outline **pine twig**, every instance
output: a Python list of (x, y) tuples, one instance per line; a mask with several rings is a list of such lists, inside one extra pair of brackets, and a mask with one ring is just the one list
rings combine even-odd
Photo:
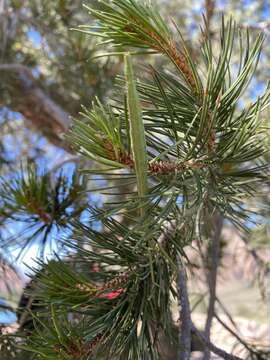
[[(52, 143), (57, 146), (66, 150), (70, 153), (73, 153), (67, 143), (62, 139), (61, 135), (67, 131), (71, 123), (70, 116), (43, 91), (38, 85), (29, 68), (26, 66), (14, 63), (9, 63), (7, 64), (0, 64), (0, 70), (1, 76), (6, 75), (13, 79), (14, 84), (11, 96), (11, 109), (20, 113), (40, 132)], [(0, 96), (0, 102), (2, 99)]]
[(29, 314), (29, 312), (31, 309), (33, 303), (33, 299), (34, 300), (32, 296), (31, 295), (27, 301), (27, 303), (21, 316), (18, 322), (21, 329), (24, 325), (26, 321)]
[(206, 32), (207, 32), (206, 36), (208, 37), (210, 36), (211, 38), (211, 22), (214, 14), (215, 6), (215, 0), (205, 0), (205, 4), (206, 18), (206, 28), (207, 26)]
[(178, 260), (179, 271), (178, 276), (178, 289), (179, 297), (180, 319), (180, 330), (179, 334), (180, 338), (180, 349), (179, 360), (186, 360), (190, 359), (191, 347), (191, 314), (189, 300), (188, 295), (186, 273), (180, 260)]
[(254, 354), (254, 352), (252, 348), (234, 331), (215, 313), (215, 315), (214, 315), (217, 320), (224, 328), (225, 329), (233, 336), (239, 341), (239, 343), (243, 345), (247, 351), (248, 351), (252, 354)]
[(244, 360), (236, 356), (232, 355), (214, 345), (211, 341), (208, 340), (204, 333), (200, 331), (195, 327), (193, 323), (192, 323), (191, 327), (192, 331), (197, 337), (208, 349), (210, 351), (219, 356), (223, 359), (228, 360)]
[[(207, 318), (205, 328), (205, 335), (207, 340), (210, 341), (210, 334), (212, 322), (215, 312), (216, 291), (217, 277), (218, 267), (219, 263), (220, 247), (220, 239), (223, 223), (223, 217), (219, 214), (215, 213), (213, 216), (213, 233), (211, 241), (211, 250), (210, 259), (211, 259), (209, 272), (208, 276), (209, 294), (209, 303), (208, 307)], [(210, 360), (210, 352), (206, 349), (203, 360)]]
[(234, 320), (232, 316), (224, 305), (217, 296), (216, 299), (216, 300), (218, 304), (221, 308), (224, 313), (227, 317), (233, 326), (234, 328), (238, 330), (238, 327)]
[[(180, 338), (181, 350), (179, 356), (179, 360), (190, 360), (191, 349), (192, 333), (194, 334), (210, 353), (211, 351), (222, 358), (226, 360), (243, 360), (236, 356), (230, 354), (214, 345), (207, 337), (206, 334), (198, 330), (193, 323), (191, 319), (191, 315), (186, 281), (186, 274), (184, 269), (179, 262), (178, 287), (179, 294), (180, 316), (181, 323), (180, 328)], [(214, 312), (214, 316), (216, 315)]]

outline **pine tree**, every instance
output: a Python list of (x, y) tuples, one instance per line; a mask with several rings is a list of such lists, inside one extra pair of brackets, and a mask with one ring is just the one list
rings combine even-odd
[[(222, 224), (226, 221), (245, 231), (247, 222), (253, 219), (253, 214), (246, 206), (247, 200), (255, 198), (257, 189), (266, 181), (269, 169), (264, 157), (267, 148), (262, 120), (263, 112), (269, 106), (270, 90), (246, 107), (240, 106), (242, 97), (256, 70), (263, 43), (263, 34), (251, 40), (248, 32), (238, 30), (233, 20), (221, 20), (219, 49), (213, 48), (211, 38), (203, 27), (200, 54), (203, 66), (199, 67), (189, 51), (180, 30), (174, 22), (169, 26), (152, 3), (133, 0), (114, 0), (110, 3), (102, 0), (87, 10), (95, 20), (94, 24), (80, 27), (79, 31), (102, 39), (113, 51), (106, 55), (124, 57), (124, 76), (118, 77), (118, 86), (110, 103), (103, 104), (97, 99), (90, 108), (83, 107), (84, 120), (75, 119), (67, 137), (74, 151), (96, 163), (96, 169), (83, 169), (81, 176), (110, 184), (94, 189), (105, 194), (107, 200), (104, 206), (94, 206), (77, 197), (86, 194), (85, 181), (80, 182), (77, 175), (71, 185), (59, 174), (52, 184), (48, 177), (29, 167), (27, 180), (23, 177), (2, 184), (5, 216), (10, 212), (36, 229), (36, 234), (44, 233), (44, 243), (53, 229), (68, 226), (70, 232), (60, 241), (68, 257), (56, 256), (55, 260), (47, 263), (39, 261), (43, 271), (36, 271), (34, 301), (44, 306), (32, 314), (35, 329), (21, 335), (20, 346), (38, 359), (130, 359), (161, 359), (161, 335), (179, 350), (178, 359), (190, 359), (193, 337), (197, 338), (204, 352), (204, 359), (210, 359), (210, 351), (225, 359), (240, 359), (216, 347), (211, 341), (210, 330), (215, 311), (217, 270), (221, 248), (220, 235)], [(210, 255), (206, 273), (209, 285), (209, 304), (205, 331), (198, 330), (192, 321), (187, 285), (187, 277), (192, 265), (185, 250), (192, 242), (196, 244), (198, 252), (204, 247), (208, 247)], [(176, 336), (171, 314), (172, 299), (179, 299), (179, 332)], [(162, 56), (167, 60), (165, 69), (147, 65), (151, 55)], [(252, 359), (267, 359), (268, 354), (248, 344), (247, 349)], [(236, 47), (241, 48), (237, 70), (231, 60)], [(139, 70), (134, 64), (141, 55), (146, 65)], [(80, 216), (87, 207), (88, 221)], [(101, 231), (94, 225), (99, 222), (103, 225)]]

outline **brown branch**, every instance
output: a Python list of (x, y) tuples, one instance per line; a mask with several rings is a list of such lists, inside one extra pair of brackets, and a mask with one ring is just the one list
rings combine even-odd
[[(198, 330), (192, 322), (186, 280), (186, 276), (185, 269), (179, 264), (178, 283), (179, 302), (180, 312), (180, 329), (179, 333), (180, 339), (180, 349), (179, 360), (189, 360), (191, 352), (196, 351), (203, 351), (209, 354), (212, 352), (226, 360), (243, 360), (240, 358), (230, 354), (214, 345), (209, 339), (210, 331), (208, 335)], [(213, 259), (215, 261), (214, 272), (211, 272), (210, 278), (215, 281), (212, 284), (212, 295), (216, 300), (216, 283), (219, 254), (220, 240), (221, 232), (223, 224), (223, 217), (219, 214), (216, 213), (213, 220), (214, 224), (214, 229), (212, 238), (215, 245), (212, 249)], [(177, 228), (177, 224), (175, 220), (167, 224), (158, 240), (158, 244), (162, 245), (174, 234)], [(215, 301), (211, 300), (211, 309), (209, 312), (209, 319), (210, 327), (211, 329), (212, 318), (216, 315), (214, 307)]]
[[(148, 163), (148, 168), (149, 172), (153, 175), (163, 175), (180, 173), (190, 169), (203, 169), (208, 167), (207, 163), (202, 161), (196, 160), (190, 159), (192, 160), (180, 161), (171, 161), (153, 160)], [(125, 150), (123, 152), (120, 148), (116, 148), (108, 139), (103, 139), (101, 144), (106, 152), (106, 155), (109, 160), (116, 161), (120, 163), (125, 165), (131, 169), (135, 168), (134, 167), (134, 161), (130, 153)]]
[(251, 353), (255, 353), (251, 347), (234, 331), (215, 313), (214, 315), (218, 322), (232, 335), (243, 345), (245, 349), (249, 351)]
[(194, 160), (190, 160), (188, 161), (177, 162), (169, 161), (154, 161), (149, 163), (148, 168), (150, 172), (154, 175), (165, 174), (182, 172), (186, 170), (193, 169), (200, 169), (208, 167), (207, 163), (206, 163), (199, 161)]
[(214, 13), (216, 2), (215, 0), (205, 0), (205, 8), (206, 18), (205, 16), (206, 22), (206, 30), (204, 34), (205, 38), (205, 40), (212, 37), (213, 34), (211, 28), (211, 24)]
[[(66, 143), (62, 138), (62, 134), (68, 130), (71, 122), (69, 115), (44, 92), (38, 85), (29, 68), (26, 66), (18, 64), (0, 64), (0, 71), (4, 80), (2, 80), (2, 86), (4, 86), (4, 91), (0, 98), (0, 105), (6, 106), (6, 101), (4, 97), (4, 92), (8, 92), (11, 99), (10, 103), (7, 105), (14, 111), (21, 113), (26, 120), (30, 121), (34, 128), (40, 132), (53, 144), (66, 150), (71, 151)], [(5, 83), (5, 76), (9, 77), (6, 82), (12, 86), (6, 86)]]
[[(212, 227), (211, 246), (210, 251), (211, 251), (209, 259), (210, 259), (210, 266), (208, 274), (209, 298), (209, 303), (208, 307), (207, 318), (205, 326), (205, 333), (206, 339), (210, 341), (210, 334), (212, 322), (215, 312), (216, 291), (217, 277), (219, 261), (220, 251), (220, 240), (223, 223), (223, 218), (219, 213), (214, 213), (212, 220)], [(206, 350), (204, 356), (203, 360), (210, 360), (210, 352)]]
[[(212, 238), (211, 257), (212, 267), (210, 268), (209, 277), (210, 299), (208, 313), (207, 324), (206, 324), (208, 333), (199, 331), (192, 322), (186, 282), (186, 274), (183, 266), (179, 264), (178, 283), (179, 303), (180, 311), (180, 329), (179, 333), (180, 339), (180, 349), (179, 360), (189, 360), (191, 352), (196, 351), (202, 351), (210, 357), (210, 352), (212, 352), (226, 360), (243, 360), (240, 358), (230, 354), (214, 345), (210, 340), (210, 330), (213, 317), (216, 316), (215, 309), (217, 271), (219, 262), (220, 242), (220, 238), (223, 225), (223, 217), (216, 212), (213, 217), (213, 221), (212, 225), (213, 229)], [(161, 246), (169, 238), (176, 231), (177, 227), (176, 221), (168, 223), (158, 241)]]
[(208, 340), (204, 333), (200, 331), (192, 324), (191, 326), (192, 330), (192, 331), (204, 346), (210, 351), (219, 356), (223, 359), (228, 360), (244, 360), (236, 356), (232, 355), (214, 345), (211, 341)]
[[(179, 329), (180, 330), (176, 329), (179, 337), (179, 343), (180, 347), (178, 355), (178, 360), (189, 360), (191, 351), (192, 344), (191, 327), (191, 314), (189, 300), (188, 295), (186, 273), (179, 257), (177, 261), (179, 270), (178, 273), (177, 285), (178, 291), (179, 315), (180, 315), (180, 325)], [(177, 230), (179, 231), (179, 226), (177, 226), (177, 220), (169, 221), (164, 225), (163, 231), (157, 240), (158, 246), (164, 246), (169, 239), (174, 235)]]
[(171, 42), (167, 48), (168, 49), (165, 48), (166, 52), (181, 72), (194, 93), (196, 94), (197, 93), (196, 82), (192, 71), (186, 59), (185, 55), (178, 51), (176, 47), (175, 43)]
[(23, 327), (26, 322), (34, 300), (32, 296), (30, 296), (27, 301), (27, 303), (22, 312), (19, 319), (18, 320), (19, 328), (23, 328)]
[(234, 328), (238, 330), (238, 327), (232, 316), (224, 305), (217, 296), (216, 299), (216, 300), (218, 304), (221, 308), (221, 309), (227, 317), (233, 326)]
[(191, 316), (189, 300), (188, 295), (186, 274), (185, 270), (179, 259), (178, 286), (179, 299), (180, 317), (180, 329), (179, 333), (180, 339), (180, 347), (179, 360), (189, 360), (191, 351), (191, 340), (192, 342), (191, 333)]
[[(144, 24), (140, 22), (135, 18), (131, 16), (130, 18), (131, 24), (124, 28), (124, 31), (139, 35), (137, 28), (139, 27), (141, 32), (142, 29), (147, 36), (146, 40), (140, 37), (140, 40), (146, 44), (155, 51), (159, 52), (168, 56), (175, 65), (180, 71), (184, 78), (186, 82), (190, 87), (193, 93), (197, 94), (196, 81), (192, 69), (189, 64), (186, 58), (185, 54), (178, 50), (175, 42), (164, 38), (154, 31), (150, 31), (146, 28)], [(131, 25), (133, 21), (134, 25)]]

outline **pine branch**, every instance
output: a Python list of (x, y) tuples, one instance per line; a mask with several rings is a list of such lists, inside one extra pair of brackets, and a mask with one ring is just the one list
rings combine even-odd
[[(209, 302), (208, 307), (207, 318), (205, 326), (205, 335), (207, 340), (210, 340), (210, 334), (212, 322), (215, 312), (216, 290), (217, 282), (218, 268), (220, 256), (220, 248), (221, 234), (223, 223), (223, 219), (221, 215), (217, 213), (212, 215), (211, 224), (213, 233), (210, 237), (210, 255), (206, 258), (210, 260), (208, 266), (209, 268), (207, 277), (209, 289)], [(204, 360), (210, 360), (210, 353), (206, 351), (204, 355)]]
[(207, 339), (204, 333), (200, 331), (192, 324), (191, 329), (192, 327), (192, 331), (198, 338), (209, 350), (210, 351), (219, 356), (223, 359), (228, 360), (244, 360), (236, 356), (232, 355), (217, 347)]
[(216, 0), (205, 0), (204, 4), (206, 17), (206, 29), (204, 34), (207, 40), (209, 37), (212, 37), (212, 33), (211, 24), (214, 13), (215, 8), (216, 4)]
[(83, 187), (82, 183), (75, 173), (71, 174), (71, 182), (62, 170), (56, 174), (41, 172), (34, 164), (28, 164), (21, 167), (21, 171), (14, 175), (14, 173), (12, 179), (4, 178), (0, 179), (0, 192), (2, 199), (2, 204), (0, 212), (4, 220), (4, 224), (20, 222), (20, 227), (14, 234), (2, 240), (2, 246), (10, 246), (15, 248), (19, 245), (20, 252), (19, 256), (34, 242), (38, 242), (41, 246), (39, 251), (43, 252), (45, 248), (51, 241), (54, 236), (64, 230), (71, 230), (72, 226), (71, 221), (79, 217), (84, 209), (85, 200), (82, 193)]
[(248, 352), (252, 354), (253, 352), (255, 355), (255, 351), (253, 351), (253, 349), (234, 331), (217, 315), (217, 313), (214, 314), (214, 315), (218, 322), (232, 335), (241, 343)]
[(178, 284), (179, 301), (180, 313), (180, 332), (179, 330), (180, 345), (179, 360), (189, 360), (191, 351), (191, 324), (192, 326), (188, 294), (186, 280), (186, 273), (184, 268), (179, 259)]
[(22, 114), (28, 122), (29, 120), (33, 127), (40, 132), (51, 142), (55, 145), (64, 149), (69, 152), (72, 152), (67, 143), (62, 139), (62, 135), (67, 132), (68, 129), (71, 124), (70, 116), (43, 91), (37, 84), (30, 70), (25, 66), (18, 64), (0, 64), (0, 73), (9, 74), (11, 80), (14, 76), (14, 93), (12, 97), (16, 98), (11, 104), (12, 109)]
[[(151, 5), (135, 0), (114, 0), (110, 2), (101, 1), (89, 10), (97, 24), (84, 27), (82, 31), (102, 38), (118, 51), (114, 55), (130, 52), (125, 57), (125, 79), (120, 80), (120, 89), (127, 88), (123, 102), (117, 99), (110, 105), (103, 106), (97, 99), (90, 111), (84, 107), (85, 120), (77, 120), (68, 137), (79, 152), (103, 166), (96, 169), (85, 169), (83, 173), (99, 175), (102, 181), (137, 181), (138, 191), (125, 194), (117, 192), (122, 198), (116, 201), (112, 198), (116, 185), (106, 185), (97, 189), (111, 197), (103, 208), (89, 206), (90, 221), (82, 222), (77, 216), (71, 216), (72, 234), (64, 243), (76, 257), (76, 269), (60, 260), (50, 262), (38, 279), (38, 298), (44, 305), (51, 306), (52, 320), (47, 324), (36, 314), (37, 329), (29, 340), (28, 349), (49, 360), (61, 355), (68, 360), (89, 358), (134, 359), (148, 358), (155, 360), (159, 358), (159, 333), (171, 334), (170, 300), (178, 295), (172, 284), (175, 279), (178, 256), (183, 255), (183, 247), (193, 241), (195, 232), (201, 237), (205, 232), (211, 240), (211, 267), (208, 276), (210, 298), (205, 333), (198, 331), (191, 322), (185, 270), (182, 264), (178, 275), (181, 327), (179, 336), (182, 347), (180, 359), (190, 358), (192, 333), (197, 336), (208, 354), (212, 352), (225, 359), (233, 360), (240, 359), (216, 347), (210, 340), (211, 323), (215, 312), (216, 286), (220, 246), (220, 234), (224, 218), (241, 225), (250, 215), (244, 205), (246, 198), (255, 196), (256, 186), (266, 178), (266, 165), (263, 159), (265, 149), (260, 121), (261, 112), (270, 104), (270, 89), (257, 101), (239, 111), (238, 103), (256, 68), (264, 38), (260, 35), (251, 47), (247, 34), (245, 52), (240, 38), (241, 50), (238, 73), (233, 77), (234, 68), (231, 60), (235, 44), (235, 25), (231, 20), (226, 24), (222, 22), (219, 51), (213, 50), (210, 36), (201, 48), (206, 79), (198, 75), (197, 67), (186, 48), (180, 32), (181, 47), (176, 46), (177, 41), (166, 23)], [(151, 69), (143, 81), (135, 81), (130, 56), (154, 52), (164, 54), (172, 64), (174, 72)], [(28, 212), (46, 225), (42, 207), (30, 206), (23, 195), (19, 198)], [(81, 271), (82, 264), (99, 264), (97, 271)], [(46, 211), (50, 216), (55, 213), (50, 211), (50, 196), (42, 196)], [(66, 321), (70, 312), (84, 320), (74, 323)], [(213, 210), (215, 223), (203, 214)], [(103, 224), (101, 231), (91, 224), (99, 221)], [(138, 221), (137, 212), (143, 208), (142, 215)], [(118, 221), (126, 216), (129, 222)]]
[(170, 29), (153, 6), (145, 3), (131, 0), (114, 0), (111, 5), (103, 1), (98, 2), (101, 9), (86, 7), (91, 15), (101, 23), (90, 26), (82, 26), (80, 31), (91, 35), (100, 36), (102, 39), (107, 40), (118, 50), (125, 46), (127, 51), (130, 48), (139, 48), (145, 50), (150, 50), (161, 53), (167, 56), (181, 73), (186, 83), (193, 93), (198, 94), (201, 86), (197, 72), (188, 52), (186, 46), (182, 52), (177, 49), (176, 43), (173, 39)]
[[(186, 359), (190, 359), (191, 345), (191, 334), (194, 333), (205, 347), (205, 354), (211, 351), (220, 356), (224, 359), (233, 360), (242, 360), (236, 356), (231, 355), (220, 349), (211, 343), (209, 339), (205, 333), (198, 331), (192, 322), (191, 317), (187, 288), (186, 279), (186, 274), (184, 269), (182, 265), (180, 265), (178, 276), (179, 306), (180, 304), (180, 333), (179, 331), (181, 348), (180, 347), (179, 359), (183, 360)], [(175, 231), (175, 226), (171, 225), (166, 230), (165, 236)], [(166, 240), (162, 238), (161, 244)], [(218, 228), (221, 226), (218, 224)], [(217, 230), (218, 233), (221, 230)], [(216, 316), (215, 312), (213, 316)], [(222, 219), (221, 222), (222, 225)]]

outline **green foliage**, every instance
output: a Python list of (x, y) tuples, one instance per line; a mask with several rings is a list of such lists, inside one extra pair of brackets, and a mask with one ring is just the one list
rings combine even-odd
[[(251, 47), (249, 33), (238, 35), (239, 43), (239, 67), (236, 72), (231, 64), (232, 53), (236, 50), (236, 35), (235, 24), (230, 20), (226, 25), (222, 23), (218, 56), (214, 55), (210, 40), (205, 42), (201, 52), (207, 78), (199, 77), (204, 87), (202, 100), (195, 89), (190, 89), (185, 78), (186, 69), (197, 68), (189, 55), (185, 53), (184, 66), (180, 70), (182, 77), (163, 70), (150, 68), (150, 80), (137, 82), (138, 93), (143, 104), (142, 113), (144, 122), (147, 150), (149, 157), (148, 173), (152, 186), (149, 192), (150, 201), (165, 194), (174, 195), (179, 202), (177, 195), (184, 197), (183, 206), (199, 218), (202, 204), (218, 209), (228, 218), (239, 225), (248, 214), (242, 207), (242, 201), (248, 195), (252, 196), (255, 185), (265, 176), (263, 158), (265, 147), (263, 132), (260, 128), (260, 115), (269, 104), (269, 89), (261, 98), (242, 109), (238, 105), (238, 101), (246, 88), (255, 70), (259, 58), (263, 40), (261, 34)], [(101, 23), (94, 27), (95, 31), (89, 33), (111, 39), (114, 46), (127, 50), (135, 46), (143, 48), (145, 39), (138, 24), (143, 24), (150, 34), (153, 29), (153, 21), (161, 26), (155, 29), (162, 34), (168, 46), (174, 49), (174, 42), (167, 40), (156, 13), (149, 21), (149, 6), (143, 11), (143, 3), (128, 1), (115, 2), (115, 7), (103, 4), (105, 8), (89, 10)], [(126, 118), (125, 107), (116, 106), (114, 112), (122, 119)], [(157, 36), (152, 34), (148, 40), (148, 46), (154, 48)], [(125, 27), (131, 23), (135, 26), (131, 33), (136, 35), (136, 42)], [(75, 133), (81, 130), (78, 122), (74, 129)], [(127, 129), (122, 123), (122, 133)], [(74, 136), (72, 141), (77, 145), (77, 140)], [(95, 159), (95, 152), (90, 156)], [(126, 138), (130, 134), (126, 130)], [(171, 54), (165, 53), (169, 58)], [(132, 168), (130, 160), (128, 164)]]
[(113, 1), (111, 5), (104, 1), (98, 2), (98, 7), (86, 7), (91, 15), (99, 21), (95, 25), (89, 26), (82, 26), (81, 32), (92, 35), (101, 37), (105, 42), (113, 45), (116, 49), (121, 51), (123, 48), (140, 49), (138, 53), (162, 53), (167, 56), (180, 72), (187, 85), (195, 92), (201, 93), (201, 85), (196, 68), (188, 52), (187, 47), (183, 43), (183, 50), (178, 51), (174, 42), (172, 33), (167, 25), (153, 5), (145, 2), (119, 0)]
[(13, 179), (1, 178), (1, 215), (4, 220), (4, 226), (16, 222), (22, 226), (22, 227), (14, 237), (13, 235), (3, 240), (8, 244), (12, 246), (19, 247), (21, 253), (29, 246), (38, 241), (41, 246), (41, 252), (48, 244), (52, 245), (54, 237), (64, 229), (72, 229), (71, 220), (79, 217), (84, 208), (82, 193), (83, 189), (82, 185), (75, 172), (70, 180), (62, 171), (54, 176), (48, 173), (40, 173), (35, 165), (27, 165), (27, 167), (19, 172)]
[(83, 338), (83, 325), (85, 325), (82, 320), (77, 324), (71, 325), (67, 314), (63, 314), (57, 316), (53, 307), (51, 307), (51, 320), (48, 324), (41, 319), (40, 317), (38, 318), (34, 315), (36, 331), (41, 336), (35, 337), (29, 336), (29, 341), (27, 347), (22, 346), (23, 349), (33, 352), (43, 358), (54, 360), (54, 359), (61, 360), (61, 359), (72, 360), (78, 359), (83, 360), (87, 360), (91, 351), (91, 346), (93, 341), (82, 340)]
[[(95, 339), (100, 337), (95, 350), (100, 356), (108, 356), (113, 359), (125, 358), (132, 359), (141, 357), (141, 354), (148, 354), (152, 359), (158, 356), (155, 344), (158, 330), (166, 325), (166, 331), (170, 331), (169, 297), (171, 292), (176, 293), (172, 286), (167, 287), (173, 274), (171, 267), (166, 260), (175, 257), (175, 249), (171, 243), (162, 247), (155, 241), (150, 256), (149, 249), (149, 241), (152, 239), (139, 232), (132, 231), (115, 221), (108, 219), (105, 225), (110, 231), (110, 236), (98, 232), (81, 224), (77, 224), (74, 238), (81, 243), (80, 247), (74, 243), (74, 247), (79, 251), (75, 261), (85, 261), (100, 264), (99, 272), (90, 272), (87, 279), (78, 273), (77, 274), (67, 265), (61, 262), (51, 262), (37, 280), (38, 289), (36, 298), (43, 302), (57, 306), (60, 314), (63, 306), (71, 312), (83, 316), (85, 323), (81, 331), (87, 339)], [(84, 242), (95, 247), (95, 251), (85, 250)], [(38, 351), (31, 345), (36, 341), (34, 334), (28, 346), (34, 351)], [(53, 344), (54, 348), (62, 344), (56, 337)], [(156, 238), (161, 233), (157, 226), (155, 232)], [(119, 237), (126, 236), (121, 241)], [(113, 270), (114, 266), (119, 270)]]
[(73, 141), (79, 152), (103, 164), (118, 168), (124, 166), (126, 161), (128, 163), (130, 149), (125, 149), (125, 140), (121, 128), (121, 121), (119, 116), (113, 113), (111, 107), (105, 108), (98, 100), (96, 105), (94, 102), (90, 111), (84, 108), (84, 112), (82, 115), (86, 118), (87, 122), (80, 120), (74, 120), (73, 127), (69, 136), (68, 139), (72, 136)]
[[(94, 226), (82, 223), (78, 218), (79, 212), (67, 214), (65, 209), (73, 204), (72, 191), (68, 191), (63, 201), (56, 202), (60, 186), (51, 187), (46, 176), (38, 177), (34, 171), (27, 181), (23, 178), (11, 184), (3, 183), (5, 207), (22, 220), (21, 213), (26, 211), (32, 222), (48, 229), (53, 220), (58, 227), (72, 225), (73, 233), (63, 245), (69, 247), (75, 263), (86, 263), (91, 270), (87, 275), (61, 260), (49, 263), (38, 277), (36, 298), (45, 305), (45, 314), (51, 314), (52, 320), (48, 324), (43, 321), (44, 314), (34, 315), (37, 322), (36, 329), (27, 341), (26, 348), (42, 359), (99, 359), (103, 358), (128, 360), (143, 359), (159, 359), (158, 337), (162, 330), (172, 341), (171, 298), (177, 296), (174, 285), (177, 273), (177, 257), (186, 265), (184, 246), (191, 243), (195, 236), (207, 241), (207, 231), (211, 214), (219, 214), (243, 228), (250, 214), (245, 205), (246, 197), (255, 197), (257, 185), (265, 180), (268, 167), (264, 157), (266, 150), (261, 124), (261, 114), (269, 106), (270, 90), (257, 100), (247, 106), (240, 106), (239, 102), (254, 73), (260, 55), (263, 39), (260, 34), (251, 47), (248, 33), (238, 35), (240, 51), (239, 68), (235, 71), (231, 61), (237, 37), (234, 24), (231, 20), (225, 25), (222, 21), (219, 50), (214, 52), (210, 38), (202, 45), (200, 54), (205, 66), (199, 71), (177, 27), (177, 38), (181, 38), (181, 49), (166, 23), (149, 3), (132, 0), (117, 0), (109, 4), (103, 1), (89, 11), (97, 23), (84, 32), (102, 37), (122, 54), (126, 52), (126, 79), (120, 79), (120, 86), (125, 89), (124, 99), (107, 106), (97, 102), (90, 111), (84, 109), (86, 122), (76, 120), (68, 138), (80, 153), (97, 162), (103, 168), (83, 172), (110, 178), (137, 177), (138, 192), (132, 189), (128, 196), (116, 203), (111, 202), (108, 209), (89, 208), (93, 222), (102, 219), (103, 230), (95, 230)], [(163, 54), (173, 65), (169, 70), (151, 67), (142, 80), (135, 81), (130, 56), (153, 51)], [(143, 209), (140, 218), (137, 211), (129, 213), (129, 223), (125, 224), (125, 211)], [(40, 205), (33, 207), (32, 198)], [(73, 315), (73, 321), (66, 320)]]

